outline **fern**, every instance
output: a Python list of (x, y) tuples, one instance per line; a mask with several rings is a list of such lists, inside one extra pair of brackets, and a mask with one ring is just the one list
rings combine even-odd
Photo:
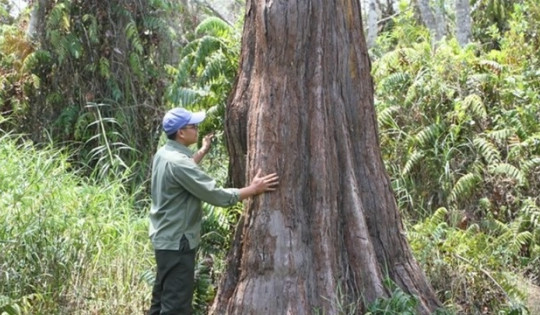
[(504, 129), (489, 131), (486, 135), (493, 140), (502, 145), (502, 144), (506, 142), (509, 137), (515, 134), (514, 130), (511, 128), (504, 128)]
[(225, 78), (232, 77), (232, 75), (228, 76), (223, 72), (230, 69), (226, 69), (227, 63), (226, 57), (222, 54), (215, 54), (208, 58), (206, 67), (203, 70), (200, 76), (200, 84), (205, 85), (221, 77)]
[(526, 186), (528, 182), (527, 181), (526, 177), (521, 170), (510, 164), (506, 163), (496, 163), (489, 166), (489, 171), (493, 174), (501, 175), (505, 175), (509, 178), (513, 179), (520, 186)]
[(483, 158), (488, 162), (488, 164), (494, 163), (500, 161), (501, 157), (499, 150), (492, 143), (485, 139), (481, 137), (476, 137), (473, 141), (474, 144), (476, 148), (480, 153)]
[(411, 171), (419, 162), (424, 156), (424, 154), (420, 151), (414, 151), (410, 156), (402, 170), (402, 176), (404, 176), (408, 175)]
[(453, 188), (451, 192), (449, 197), (449, 201), (456, 202), (464, 199), (469, 197), (474, 191), (478, 184), (481, 180), (481, 178), (475, 174), (469, 173), (460, 178), (456, 183)]
[(476, 94), (471, 94), (466, 97), (463, 101), (463, 106), (465, 110), (470, 109), (473, 115), (474, 115), (479, 118), (484, 119), (487, 117), (487, 112), (485, 107), (480, 96)]
[(490, 70), (493, 73), (497, 75), (498, 75), (502, 72), (503, 68), (504, 67), (500, 64), (494, 61), (490, 60), (481, 60), (479, 63), (479, 65), (486, 69)]
[(140, 59), (139, 54), (133, 52), (129, 54), (129, 61), (130, 67), (135, 75), (141, 80), (142, 80), (144, 75), (143, 72), (142, 64)]
[(383, 87), (383, 89), (390, 91), (396, 89), (401, 89), (403, 86), (408, 85), (409, 81), (410, 83), (410, 78), (409, 74), (402, 72), (395, 72), (397, 73), (393, 73), (384, 79), (381, 83)]
[(422, 146), (426, 146), (432, 144), (436, 138), (438, 138), (442, 129), (442, 128), (441, 124), (437, 123), (435, 123), (424, 128), (419, 132), (416, 134), (415, 138), (419, 145)]
[(47, 30), (57, 30), (63, 32), (69, 31), (70, 24), (69, 21), (70, 20), (69, 16), (68, 9), (65, 3), (60, 2), (55, 5), (50, 12), (48, 16), (47, 23)]
[(523, 203), (522, 207), (521, 207), (520, 211), (523, 215), (523, 218), (530, 224), (532, 229), (535, 230), (540, 229), (540, 208), (537, 204), (536, 200), (531, 198), (527, 198)]
[(219, 18), (215, 17), (209, 17), (201, 22), (195, 29), (195, 34), (200, 35), (206, 34), (215, 37), (226, 37), (230, 35), (232, 31), (232, 29), (226, 22)]
[(200, 39), (198, 48), (195, 54), (193, 64), (194, 67), (198, 67), (203, 65), (208, 57), (214, 52), (220, 49), (223, 44), (221, 40), (215, 37), (209, 36), (205, 36)]
[(540, 166), (540, 157), (535, 157), (529, 160), (525, 160), (522, 162), (521, 169), (524, 174), (528, 174), (533, 170), (539, 166)]
[(401, 107), (399, 106), (390, 106), (378, 112), (377, 117), (378, 126), (380, 127), (384, 125), (393, 126), (395, 126), (395, 122), (393, 116), (394, 115), (399, 112)]
[(88, 38), (90, 42), (91, 43), (95, 44), (99, 43), (98, 24), (95, 16), (91, 14), (85, 14), (82, 19), (84, 23), (88, 23), (87, 29)]
[(101, 76), (108, 79), (109, 78), (111, 73), (110, 71), (110, 67), (109, 60), (103, 57), (101, 57), (99, 61), (99, 72)]
[(138, 54), (142, 54), (144, 50), (139, 35), (137, 27), (134, 21), (131, 21), (126, 25), (125, 30), (126, 36), (135, 50)]

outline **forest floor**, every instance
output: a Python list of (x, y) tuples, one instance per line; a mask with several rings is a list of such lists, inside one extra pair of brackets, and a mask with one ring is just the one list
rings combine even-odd
[(531, 315), (532, 314), (540, 314), (540, 287), (533, 284), (529, 284), (528, 287), (528, 297), (529, 295), (528, 302), (528, 307)]

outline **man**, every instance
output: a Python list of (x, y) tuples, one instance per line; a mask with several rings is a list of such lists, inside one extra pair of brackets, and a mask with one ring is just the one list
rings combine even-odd
[(149, 314), (190, 314), (194, 287), (194, 271), (196, 250), (200, 242), (200, 237), (202, 214), (201, 201), (222, 207), (234, 205), (239, 201), (262, 193), (275, 190), (279, 177), (275, 174), (261, 176), (259, 171), (249, 186), (239, 189), (231, 188), (227, 189), (216, 187), (216, 182), (204, 172), (197, 165), (209, 150), (211, 137), (205, 137), (201, 149), (194, 154), (187, 148), (198, 141), (198, 124), (204, 120), (205, 116), (203, 112), (193, 113), (181, 108), (175, 108), (166, 113), (163, 119), (163, 129), (168, 138), (167, 143), (157, 151), (153, 160), (151, 190), (152, 199), (149, 234), (154, 248), (157, 267), (157, 273), (152, 295), (152, 303)]

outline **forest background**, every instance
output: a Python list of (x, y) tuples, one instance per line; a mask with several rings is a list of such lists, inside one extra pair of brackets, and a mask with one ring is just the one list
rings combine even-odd
[[(164, 138), (159, 129), (164, 111), (175, 106), (207, 111), (208, 115), (199, 135), (216, 132), (216, 141), (203, 167), (222, 184), (227, 184), (227, 156), (223, 132), (224, 110), (238, 70), (243, 2), (166, 1), (35, 0), (18, 14), (12, 14), (14, 2), (0, 0), (0, 271), (0, 314), (98, 313), (103, 314), (142, 313), (149, 305), (154, 272), (153, 252), (147, 236), (148, 190), (151, 157)], [(470, 32), (463, 38), (457, 21), (460, 1), (363, 1), (365, 28), (370, 49), (381, 149), (413, 252), (449, 314), (530, 314), (540, 313), (540, 99), (540, 4), (533, 0), (513, 1), (484, 0), (470, 1)], [(206, 313), (215, 293), (242, 204), (228, 209), (204, 205), (203, 242), (198, 254), (194, 306), (198, 315)], [(414, 313), (416, 299), (395, 288), (391, 297), (369, 306), (372, 314)]]

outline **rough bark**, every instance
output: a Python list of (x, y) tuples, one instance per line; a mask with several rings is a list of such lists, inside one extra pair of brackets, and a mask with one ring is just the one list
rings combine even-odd
[[(253, 198), (245, 203), (245, 208), (211, 314), (311, 314), (317, 311), (326, 314), (337, 314), (341, 311), (362, 313), (369, 301), (389, 295), (382, 281), (387, 275), (406, 291), (421, 297), (420, 313), (428, 313), (440, 305), (412, 255), (403, 232), (402, 224), (380, 154), (373, 101), (373, 86), (367, 49), (362, 29), (359, 2), (350, 0), (332, 2), (307, 0), (279, 1), (252, 0), (247, 2), (243, 36), (240, 74), (228, 108), (227, 125), (231, 160), (237, 181), (253, 177), (258, 168), (280, 174), (280, 184), (278, 191)], [(245, 157), (246, 168), (240, 167)]]
[(456, 37), (459, 43), (462, 47), (468, 44), (471, 36), (471, 12), (469, 0), (456, 0), (455, 9), (456, 7)]

